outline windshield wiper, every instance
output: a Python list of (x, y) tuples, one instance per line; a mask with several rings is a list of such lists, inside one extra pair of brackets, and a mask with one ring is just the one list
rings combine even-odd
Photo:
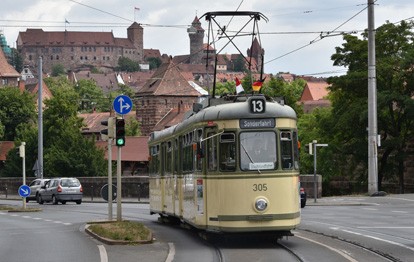
[[(252, 164), (256, 164), (255, 163), (250, 155), (247, 151), (242, 143), (241, 144), (240, 142), (241, 146), (248, 157), (249, 159)], [(259, 173), (260, 175), (261, 173), (260, 169), (257, 169), (257, 170)]]

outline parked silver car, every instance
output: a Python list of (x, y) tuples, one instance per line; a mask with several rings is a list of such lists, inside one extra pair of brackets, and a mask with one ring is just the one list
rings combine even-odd
[(62, 204), (66, 204), (66, 202), (71, 201), (76, 202), (76, 204), (82, 204), (83, 189), (81, 184), (77, 178), (53, 178), (44, 185), (39, 192), (38, 197), (38, 203), (42, 204), (45, 202), (51, 202), (54, 204), (58, 204), (60, 201)]
[(50, 180), (51, 179), (44, 179), (38, 178), (34, 180), (29, 184), (31, 191), (30, 196), (26, 197), (26, 202), (28, 202), (31, 200), (35, 200), (37, 201), (39, 190), (40, 192), (41, 187), (45, 185), (46, 182)]

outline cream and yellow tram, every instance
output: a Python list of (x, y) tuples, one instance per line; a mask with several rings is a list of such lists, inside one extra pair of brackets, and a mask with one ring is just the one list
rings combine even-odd
[(198, 229), (215, 232), (233, 233), (266, 232), (279, 236), (290, 235), (292, 230), (300, 223), (299, 160), (296, 119), (296, 114), (292, 108), (269, 99), (262, 95), (238, 96), (233, 99), (210, 99), (209, 106), (203, 107), (198, 104), (193, 108), (192, 114), (181, 123), (161, 131), (152, 132), (149, 140), (150, 160), (150, 212), (165, 217), (175, 218)]

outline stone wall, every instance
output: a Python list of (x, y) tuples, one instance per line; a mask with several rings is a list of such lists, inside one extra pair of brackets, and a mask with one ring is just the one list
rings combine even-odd
[[(122, 177), (122, 198), (149, 198), (149, 182), (148, 177), (144, 176), (129, 176), (125, 177)], [(108, 183), (107, 177), (78, 177), (83, 187), (83, 191), (84, 197), (94, 199), (101, 199), (100, 191), (103, 186)], [(0, 198), (5, 198), (18, 195), (18, 189), (22, 184), (22, 178), (0, 178)], [(36, 178), (26, 178), (26, 183), (28, 184)], [(116, 185), (116, 177), (113, 177), (113, 185)]]

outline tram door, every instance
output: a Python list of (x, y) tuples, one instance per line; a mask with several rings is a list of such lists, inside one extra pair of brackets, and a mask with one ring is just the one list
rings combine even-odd
[(164, 164), (163, 180), (164, 184), (163, 193), (164, 198), (163, 199), (163, 211), (167, 213), (168, 214), (173, 214), (174, 212), (174, 200), (173, 202), (174, 194), (174, 190), (173, 167), (173, 150), (172, 143), (173, 142), (169, 141), (167, 142), (162, 144), (163, 148)]
[[(218, 137), (216, 128), (206, 128), (205, 131), (204, 157), (205, 165), (205, 172), (207, 179), (211, 175), (217, 173), (218, 164), (217, 149), (217, 145)], [(207, 218), (209, 217), (208, 211), (209, 213), (209, 205), (213, 205), (214, 203), (208, 201), (211, 197), (208, 192), (214, 192), (213, 188), (208, 188), (212, 186), (212, 180), (206, 179), (203, 183), (203, 190), (204, 210), (205, 210), (204, 214), (206, 219), (205, 223), (208, 224)]]

